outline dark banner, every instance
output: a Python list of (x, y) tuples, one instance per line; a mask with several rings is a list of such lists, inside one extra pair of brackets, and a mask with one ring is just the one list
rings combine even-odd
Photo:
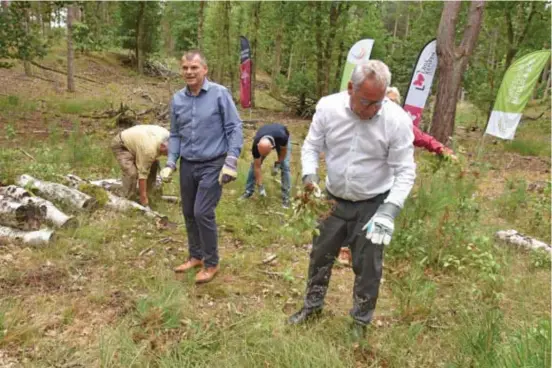
[(240, 101), (242, 108), (247, 108), (251, 107), (251, 54), (249, 42), (246, 37), (240, 36), (240, 97)]

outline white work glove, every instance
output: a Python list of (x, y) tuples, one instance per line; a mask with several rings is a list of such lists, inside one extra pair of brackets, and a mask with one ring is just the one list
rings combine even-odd
[(394, 220), (400, 211), (399, 207), (390, 203), (381, 204), (373, 217), (366, 223), (362, 229), (366, 231), (366, 238), (374, 244), (380, 244), (387, 245), (390, 243), (394, 230)]
[(260, 184), (262, 185), (258, 185), (259, 196), (260, 195), (262, 197), (267, 197), (267, 195), (266, 191), (264, 187), (264, 185)]
[(170, 182), (171, 180), (171, 176), (174, 170), (170, 167), (166, 167), (161, 170), (160, 175), (163, 182)]

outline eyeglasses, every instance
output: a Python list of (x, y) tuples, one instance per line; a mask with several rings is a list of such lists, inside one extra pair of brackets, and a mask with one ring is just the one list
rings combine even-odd
[(383, 100), (376, 101), (372, 101), (361, 98), (359, 98), (359, 100), (360, 104), (364, 107), (369, 107), (374, 106), (379, 107), (382, 105), (383, 101)]

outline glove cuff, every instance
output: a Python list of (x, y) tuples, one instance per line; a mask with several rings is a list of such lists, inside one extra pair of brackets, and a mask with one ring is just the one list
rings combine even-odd
[(398, 216), (401, 210), (402, 209), (398, 206), (392, 203), (387, 202), (380, 205), (377, 211), (378, 214), (386, 216), (392, 219), (393, 220)]
[(237, 166), (237, 158), (233, 156), (227, 156), (225, 160), (225, 165), (226, 165), (235, 169)]
[(302, 177), (303, 184), (314, 183), (314, 184), (318, 184), (319, 182), (319, 178), (317, 174), (307, 174)]
[(171, 168), (174, 172), (176, 169), (176, 164), (171, 162), (167, 162), (165, 167)]

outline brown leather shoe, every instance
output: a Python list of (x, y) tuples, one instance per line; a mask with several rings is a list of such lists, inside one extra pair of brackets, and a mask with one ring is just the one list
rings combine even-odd
[(179, 273), (187, 272), (188, 271), (195, 268), (202, 267), (203, 265), (203, 261), (194, 258), (190, 258), (189, 260), (174, 269), (174, 272)]
[(206, 267), (203, 268), (197, 273), (195, 281), (198, 284), (210, 282), (214, 277), (219, 270), (219, 266), (217, 264), (217, 266), (205, 268)]

